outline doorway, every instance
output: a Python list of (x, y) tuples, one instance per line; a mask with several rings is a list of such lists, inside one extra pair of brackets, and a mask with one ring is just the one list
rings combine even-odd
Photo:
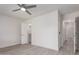
[(31, 31), (32, 27), (31, 29), (32, 25), (33, 24), (28, 24), (28, 29), (27, 33), (28, 39), (28, 44), (31, 44), (31, 41), (32, 37), (31, 39), (32, 35)]
[(64, 20), (63, 25), (63, 49), (62, 47), (63, 52), (68, 52), (70, 54), (74, 54), (74, 22), (71, 20)]

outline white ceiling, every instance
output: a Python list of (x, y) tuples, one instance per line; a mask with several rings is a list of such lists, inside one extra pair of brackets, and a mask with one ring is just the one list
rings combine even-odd
[(32, 15), (31, 16), (26, 13), (27, 12), (21, 11), (21, 10), (16, 12), (12, 12), (12, 10), (19, 8), (16, 4), (0, 4), (0, 13), (8, 15), (19, 18), (24, 19), (25, 19), (36, 16), (42, 14), (46, 13), (50, 11), (55, 11), (53, 10), (59, 9), (62, 14), (65, 14), (77, 11), (79, 10), (79, 4), (37, 4), (37, 7), (35, 8), (29, 9), (32, 13)]

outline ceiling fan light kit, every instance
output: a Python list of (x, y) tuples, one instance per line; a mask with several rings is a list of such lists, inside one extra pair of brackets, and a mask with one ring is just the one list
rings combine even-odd
[(26, 11), (26, 9), (25, 8), (21, 8), (22, 11)]

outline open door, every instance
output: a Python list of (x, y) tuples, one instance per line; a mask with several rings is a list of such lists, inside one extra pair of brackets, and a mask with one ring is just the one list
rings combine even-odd
[(30, 43), (31, 45), (31, 38), (32, 40), (31, 36), (32, 32), (31, 34), (31, 24), (22, 23), (21, 26), (21, 44), (29, 44)]

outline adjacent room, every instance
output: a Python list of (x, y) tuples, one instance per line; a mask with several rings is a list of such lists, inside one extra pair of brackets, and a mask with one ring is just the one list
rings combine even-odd
[(0, 4), (0, 55), (78, 55), (79, 53), (79, 37), (78, 33), (79, 29), (78, 27), (79, 23), (79, 4)]

